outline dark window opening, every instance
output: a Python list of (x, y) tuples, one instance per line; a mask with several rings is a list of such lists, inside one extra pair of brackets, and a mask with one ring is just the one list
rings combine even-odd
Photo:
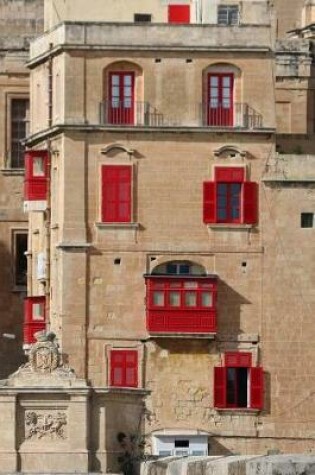
[(147, 23), (151, 22), (151, 18), (152, 18), (151, 14), (143, 14), (137, 13), (139, 14), (134, 14), (134, 22), (144, 23), (147, 22)]
[(314, 214), (312, 213), (301, 213), (301, 228), (313, 228), (314, 226)]
[(11, 135), (10, 139), (11, 165), (12, 168), (24, 168), (24, 152), (25, 148), (21, 141), (26, 138), (27, 132), (28, 117), (29, 107), (29, 99), (12, 99), (11, 104)]
[(247, 389), (248, 383), (248, 372), (247, 368), (227, 368), (227, 405), (231, 407), (247, 407), (248, 403)]
[(17, 233), (15, 236), (15, 286), (26, 286), (27, 282), (27, 259), (25, 253), (27, 250), (27, 233)]
[(189, 440), (175, 440), (175, 448), (189, 448)]

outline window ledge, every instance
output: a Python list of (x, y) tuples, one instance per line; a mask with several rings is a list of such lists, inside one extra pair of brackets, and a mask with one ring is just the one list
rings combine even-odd
[(150, 335), (149, 339), (163, 338), (178, 339), (201, 339), (214, 340), (216, 336), (216, 333), (195, 333), (189, 332), (185, 333), (175, 332), (168, 332), (162, 333), (164, 332), (157, 333), (149, 331)]
[(24, 168), (2, 168), (0, 171), (4, 176), (24, 176), (25, 171)]
[(228, 414), (238, 415), (247, 414), (256, 414), (262, 411), (262, 409), (250, 408), (213, 408), (218, 412)]
[(232, 223), (213, 223), (209, 224), (206, 224), (208, 228), (213, 229), (251, 229), (256, 225), (252, 224)]
[(143, 396), (150, 394), (151, 392), (150, 390), (142, 388), (137, 388), (117, 387), (97, 387), (93, 388), (96, 393), (109, 394), (120, 394), (124, 395), (124, 394), (128, 395), (132, 395), (132, 394), (136, 395)]
[(27, 286), (25, 285), (17, 285), (13, 287), (12, 292), (13, 293), (26, 293), (27, 291)]
[(123, 229), (132, 229), (136, 230), (140, 228), (140, 224), (135, 222), (127, 223), (108, 223), (96, 222), (95, 225), (97, 228), (102, 229), (118, 229), (116, 230)]

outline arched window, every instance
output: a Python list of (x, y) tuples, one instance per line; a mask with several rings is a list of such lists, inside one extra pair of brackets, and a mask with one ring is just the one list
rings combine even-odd
[(147, 290), (147, 328), (150, 334), (162, 335), (166, 336), (171, 335), (191, 334), (214, 335), (216, 328), (216, 303), (217, 279), (215, 275), (208, 275), (202, 266), (188, 261), (171, 261), (159, 265), (154, 268), (151, 274), (145, 275)]

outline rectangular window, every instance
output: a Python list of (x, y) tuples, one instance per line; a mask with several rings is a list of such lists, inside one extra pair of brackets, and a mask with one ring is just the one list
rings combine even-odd
[(134, 119), (135, 107), (134, 100), (134, 89), (135, 77), (134, 72), (128, 72), (124, 71), (122, 72), (116, 71), (109, 73), (109, 115), (108, 119), (110, 124), (117, 125), (134, 125)]
[(102, 168), (102, 222), (107, 223), (124, 223), (131, 222), (132, 208), (132, 189), (131, 185), (132, 181), (132, 168), (128, 165), (104, 165)]
[(225, 354), (225, 367), (214, 367), (214, 405), (218, 408), (242, 408), (263, 409), (263, 369), (259, 367), (252, 367), (251, 362), (251, 353), (234, 352)]
[(226, 127), (235, 125), (233, 116), (234, 114), (234, 77), (233, 73), (212, 73), (208, 75), (207, 103), (207, 126), (219, 126)]
[(27, 259), (25, 254), (27, 250), (27, 242), (28, 236), (26, 231), (14, 231), (13, 234), (14, 241), (13, 243), (14, 265), (14, 285), (17, 287), (23, 287), (23, 291), (26, 287), (27, 283)]
[(23, 98), (12, 98), (10, 102), (10, 164), (11, 168), (24, 168), (24, 152), (25, 148), (21, 141), (26, 138), (27, 134), (27, 130), (29, 119), (29, 99)]
[(139, 13), (138, 14), (134, 14), (134, 22), (137, 23), (147, 23), (151, 22), (151, 14), (147, 14)]
[(217, 13), (218, 17), (217, 16), (217, 21), (219, 25), (238, 25), (240, 20), (239, 10), (239, 6), (237, 5), (220, 5), (219, 4)]
[(177, 5), (169, 5), (168, 8), (168, 22), (171, 23), (176, 23), (189, 24), (190, 22), (190, 5), (179, 5), (175, 4)]
[(301, 228), (313, 228), (314, 226), (314, 213), (301, 213)]
[(257, 223), (258, 217), (258, 187), (257, 183), (245, 181), (245, 171), (244, 167), (215, 167), (215, 182), (204, 182), (204, 209), (203, 211), (204, 223), (229, 223), (252, 224)]
[(138, 387), (138, 352), (135, 350), (112, 350), (110, 353), (110, 385), (114, 387)]

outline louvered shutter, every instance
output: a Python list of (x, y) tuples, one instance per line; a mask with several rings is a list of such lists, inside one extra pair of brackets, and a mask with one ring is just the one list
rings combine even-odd
[(258, 184), (254, 182), (244, 182), (243, 187), (243, 224), (254, 224), (258, 222)]
[(203, 219), (204, 223), (215, 223), (216, 221), (216, 183), (214, 182), (204, 182), (203, 185)]
[(113, 223), (122, 223), (131, 221), (131, 186), (132, 174), (130, 166), (120, 165), (122, 166), (114, 165), (106, 165), (102, 167), (102, 222)]
[(254, 409), (263, 409), (263, 392), (264, 386), (263, 369), (260, 367), (250, 368), (250, 407)]
[(215, 367), (214, 370), (214, 407), (221, 408), (225, 408), (226, 406), (226, 368), (224, 367)]

